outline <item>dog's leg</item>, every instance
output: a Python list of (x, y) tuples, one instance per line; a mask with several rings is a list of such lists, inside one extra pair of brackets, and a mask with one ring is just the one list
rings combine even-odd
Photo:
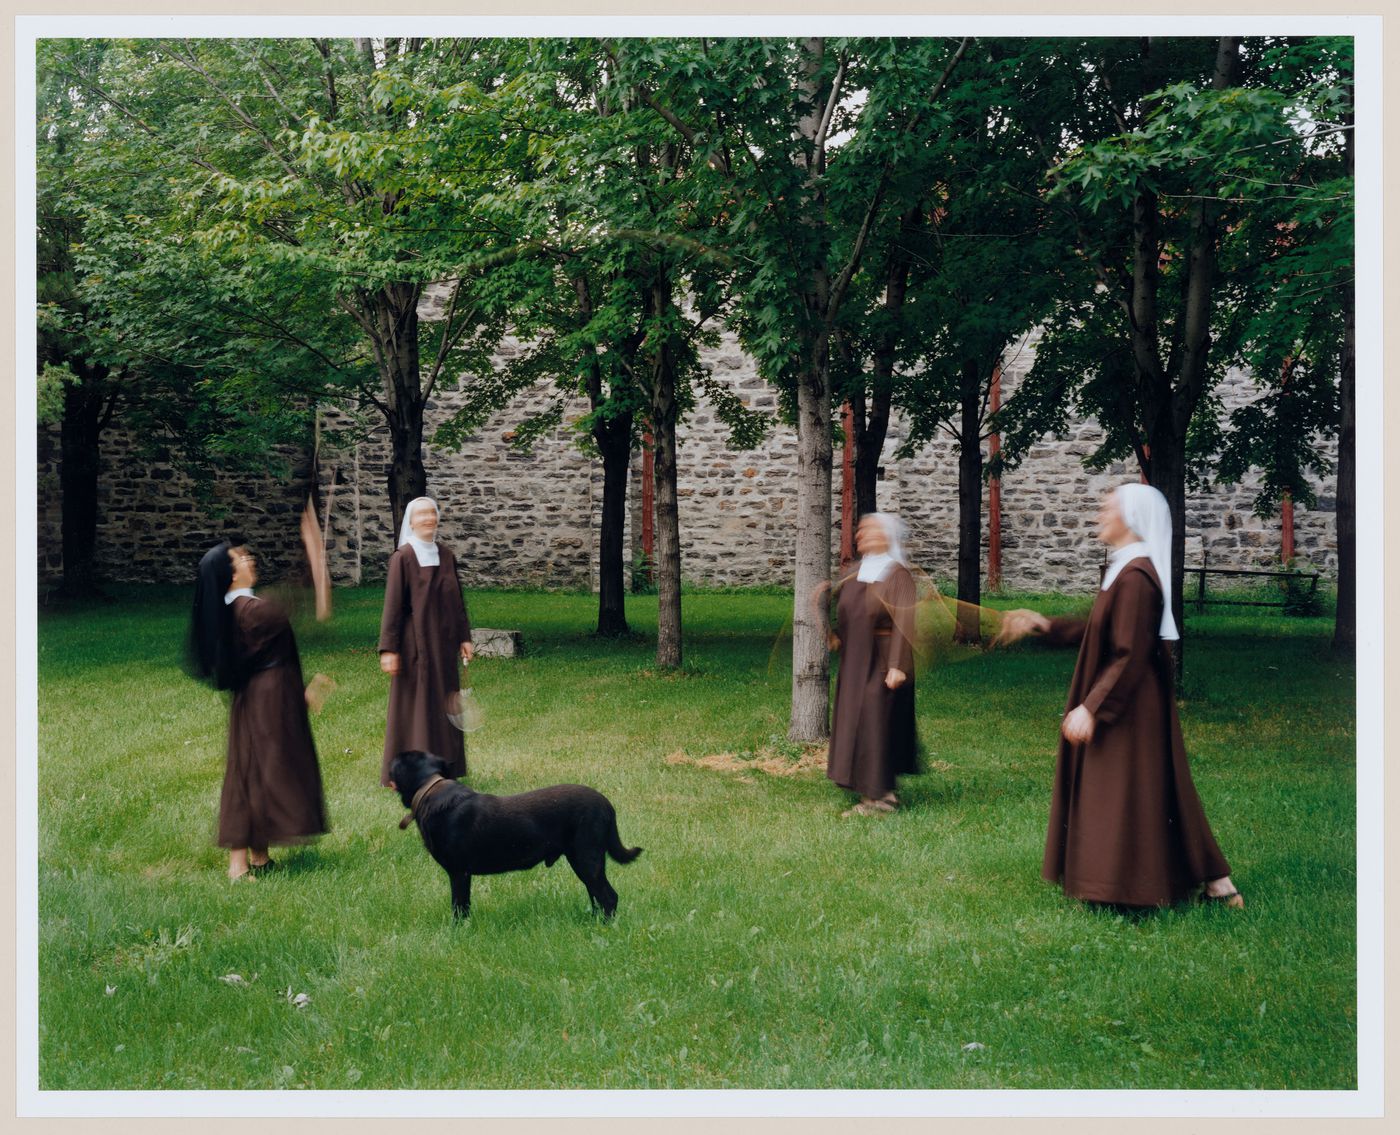
[(596, 900), (601, 908), (605, 919), (610, 920), (614, 917), (618, 903), (618, 894), (605, 877), (604, 864), (600, 863), (591, 897), (596, 893)]
[(602, 911), (604, 919), (611, 919), (617, 907), (618, 896), (606, 879), (604, 854), (601, 848), (589, 848), (581, 852), (567, 854), (569, 865), (588, 890), (591, 906)]
[(468, 916), (470, 903), (471, 876), (465, 873), (458, 875), (450, 875), (453, 916), (460, 919)]

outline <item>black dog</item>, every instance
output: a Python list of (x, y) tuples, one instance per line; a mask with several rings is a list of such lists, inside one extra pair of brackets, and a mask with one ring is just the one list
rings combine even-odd
[(619, 863), (628, 863), (641, 853), (642, 848), (624, 848), (619, 837), (614, 809), (607, 797), (587, 786), (564, 784), (504, 797), (479, 793), (445, 776), (449, 764), (444, 759), (422, 751), (402, 751), (390, 765), (390, 780), (411, 812), (401, 820), (401, 829), (416, 819), (425, 848), (450, 877), (453, 914), (460, 918), (469, 914), (471, 876), (527, 869), (543, 862), (550, 867), (562, 855), (587, 888), (591, 904), (611, 919), (619, 897), (605, 877), (605, 853)]

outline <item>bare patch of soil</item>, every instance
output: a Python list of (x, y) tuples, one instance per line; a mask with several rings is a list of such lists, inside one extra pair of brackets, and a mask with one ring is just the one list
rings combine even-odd
[(681, 751), (672, 752), (665, 759), (669, 765), (689, 765), (717, 772), (743, 774), (761, 772), (774, 776), (788, 777), (823, 774), (826, 768), (827, 748), (825, 744), (812, 744), (795, 751), (786, 751), (765, 747), (755, 751), (738, 753), (728, 752), (692, 757)]

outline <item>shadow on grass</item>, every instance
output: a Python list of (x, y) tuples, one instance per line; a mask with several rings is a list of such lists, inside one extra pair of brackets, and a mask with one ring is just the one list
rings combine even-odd
[(330, 870), (336, 870), (343, 866), (340, 856), (326, 856), (319, 847), (312, 845), (278, 847), (271, 849), (271, 857), (277, 865), (270, 877), (297, 877)]

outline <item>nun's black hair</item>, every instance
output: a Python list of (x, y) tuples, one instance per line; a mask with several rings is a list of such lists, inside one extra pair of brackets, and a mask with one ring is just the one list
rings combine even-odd
[(228, 549), (244, 544), (241, 535), (231, 534), (229, 538), (209, 549), (199, 563), (186, 649), (186, 672), (220, 690), (240, 688), (247, 681), (239, 662), (234, 632), (232, 607), (224, 601), (232, 582), (233, 570)]

